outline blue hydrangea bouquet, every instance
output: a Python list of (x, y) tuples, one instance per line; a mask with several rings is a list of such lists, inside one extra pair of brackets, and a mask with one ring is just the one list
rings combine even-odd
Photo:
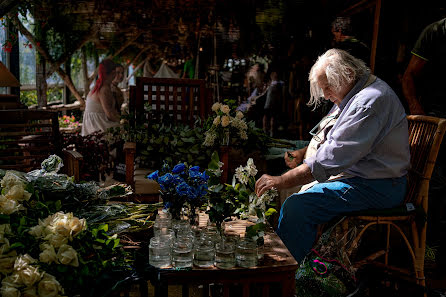
[(180, 163), (171, 168), (166, 162), (161, 169), (154, 172), (147, 176), (147, 178), (156, 181), (160, 185), (164, 206), (172, 215), (172, 219), (180, 219), (186, 210), (191, 221), (195, 220), (196, 214), (196, 208), (203, 206), (206, 202), (206, 196), (208, 187), (207, 182), (209, 178), (205, 171), (201, 171), (199, 166), (189, 166), (185, 163)]

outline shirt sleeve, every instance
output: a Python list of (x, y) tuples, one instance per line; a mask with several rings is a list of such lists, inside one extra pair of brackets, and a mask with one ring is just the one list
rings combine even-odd
[(344, 171), (356, 163), (370, 152), (381, 130), (381, 122), (373, 108), (366, 106), (356, 106), (356, 108), (352, 108), (348, 114), (342, 116), (342, 121), (338, 120), (328, 135), (326, 140), (319, 148), (315, 156), (303, 160), (310, 168), (313, 176), (317, 181), (322, 182), (326, 181), (331, 176), (336, 175)]
[(434, 48), (434, 43), (437, 37), (436, 35), (437, 33), (436, 23), (435, 23), (428, 26), (423, 30), (415, 44), (414, 47), (411, 52), (413, 55), (417, 56), (426, 61), (429, 61), (432, 57), (432, 51)]

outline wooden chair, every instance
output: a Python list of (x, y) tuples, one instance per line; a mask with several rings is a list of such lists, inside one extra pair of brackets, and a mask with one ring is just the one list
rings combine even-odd
[(82, 160), (82, 156), (79, 153), (62, 149), (62, 141), (59, 129), (59, 125), (57, 112), (38, 110), (16, 109), (18, 110), (0, 110), (0, 168), (8, 170), (17, 170), (27, 172), (32, 170), (41, 168), (41, 162), (52, 154), (56, 154), (63, 158), (64, 164), (62, 171), (70, 176), (74, 176), (75, 180), (79, 181), (79, 164)]
[[(162, 116), (168, 116), (172, 119), (174, 123), (182, 123), (192, 127), (197, 119), (204, 120), (211, 108), (212, 100), (206, 95), (205, 80), (193, 79), (152, 78), (138, 77), (136, 80), (136, 86), (130, 88), (129, 101), (129, 112), (133, 116), (130, 125), (134, 127), (136, 125), (140, 126), (151, 121), (160, 121)], [(126, 170), (126, 183), (132, 186), (136, 194), (141, 197), (145, 195), (154, 200), (158, 200), (159, 187), (157, 183), (146, 179), (147, 174), (157, 169), (139, 168), (135, 168), (135, 159), (137, 155), (137, 144), (132, 142), (127, 142), (124, 146)]]
[[(427, 224), (426, 217), (428, 209), (428, 195), (429, 183), (442, 140), (446, 129), (446, 119), (411, 114), (408, 118), (409, 126), (409, 139), (411, 155), (411, 167), (409, 171), (407, 193), (404, 201), (405, 205), (393, 209), (364, 211), (348, 217), (343, 223), (343, 232), (347, 234), (349, 222), (360, 220), (365, 223), (347, 251), (349, 256), (356, 247), (364, 232), (370, 227), (376, 225), (386, 225), (387, 232), (385, 249), (377, 252), (355, 263), (356, 267), (366, 264), (372, 263), (390, 270), (412, 276), (418, 285), (425, 286), (424, 263), (426, 244), (426, 234)], [(390, 239), (390, 232), (393, 228), (402, 237), (409, 251), (413, 266), (413, 271), (395, 266), (389, 265)], [(384, 255), (384, 262), (376, 262), (377, 258)], [(411, 205), (416, 209), (408, 211)]]

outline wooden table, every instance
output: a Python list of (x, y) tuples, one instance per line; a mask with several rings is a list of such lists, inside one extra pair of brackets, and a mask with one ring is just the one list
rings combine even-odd
[[(223, 296), (230, 296), (231, 287), (235, 285), (242, 287), (242, 297), (250, 296), (250, 285), (262, 286), (261, 292), (262, 296), (270, 296), (269, 292), (271, 285), (279, 285), (282, 297), (294, 296), (295, 292), (295, 273), (298, 267), (297, 263), (281, 240), (275, 233), (271, 227), (265, 236), (264, 255), (264, 259), (260, 261), (258, 266), (249, 269), (236, 267), (232, 269), (226, 270), (219, 269), (215, 267), (207, 268), (201, 268), (193, 267), (193, 269), (188, 271), (180, 271), (165, 269), (158, 269), (156, 275), (151, 277), (150, 281), (155, 288), (155, 296), (168, 296), (168, 285), (183, 285), (183, 296), (189, 296), (189, 290), (188, 285), (204, 285), (204, 289), (203, 296), (208, 296), (207, 285), (214, 283), (223, 285)], [(225, 233), (237, 233), (244, 236), (245, 228), (249, 222), (241, 220), (227, 223)], [(273, 296), (280, 296), (279, 292), (274, 292)]]

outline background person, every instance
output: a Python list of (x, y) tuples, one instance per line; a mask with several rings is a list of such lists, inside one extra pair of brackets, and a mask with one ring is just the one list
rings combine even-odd
[[(337, 119), (329, 130), (328, 125), (318, 126), (302, 164), (280, 176), (263, 175), (256, 183), (256, 194), (260, 196), (267, 190), (274, 187), (279, 190), (318, 181), (309, 188), (287, 198), (281, 209), (277, 233), (299, 263), (309, 251), (315, 239), (318, 224), (325, 223), (342, 213), (367, 209), (377, 209), (394, 207), (403, 201), (406, 190), (406, 176), (410, 160), (408, 137), (408, 125), (404, 109), (398, 97), (384, 81), (371, 75), (364, 62), (339, 49), (331, 49), (319, 57), (311, 69), (309, 77), (311, 94), (310, 103), (316, 105), (320, 103), (322, 97), (335, 103), (325, 119)], [(294, 153), (296, 159), (302, 155), (302, 150)], [(307, 155), (312, 148), (314, 153)]]
[(117, 85), (123, 81), (124, 75), (124, 68), (121, 64), (116, 64), (115, 73), (116, 71), (115, 77), (112, 82), (111, 85), (111, 91), (113, 94), (115, 101), (115, 107), (118, 113), (120, 114), (122, 105), (124, 102), (124, 96), (119, 86)]
[[(431, 116), (446, 118), (446, 97), (444, 85), (446, 81), (446, 17), (425, 27), (415, 44), (411, 52), (412, 56), (402, 79), (402, 89), (411, 114), (425, 114)], [(427, 241), (430, 246), (439, 246), (439, 251), (444, 251), (446, 247), (446, 199), (444, 195), (446, 188), (446, 175), (445, 171), (446, 153), (446, 144), (443, 140), (436, 162), (429, 186), (428, 227)], [(446, 253), (440, 252), (436, 258), (438, 274), (445, 275), (444, 266), (446, 263)]]
[(278, 74), (276, 71), (272, 71), (270, 75), (271, 82), (270, 83), (267, 90), (265, 103), (264, 106), (263, 127), (263, 131), (271, 137), (275, 136), (276, 128), (276, 120), (281, 113), (282, 99), (283, 101), (284, 83), (278, 80)]
[(118, 112), (117, 112), (115, 99), (111, 90), (111, 84), (115, 76), (115, 63), (109, 59), (105, 59), (99, 64), (98, 78), (93, 89), (89, 93), (86, 100), (86, 107), (83, 116), (83, 122), (81, 135), (84, 136), (91, 134), (97, 131), (105, 132), (109, 127), (119, 126), (120, 116)]

